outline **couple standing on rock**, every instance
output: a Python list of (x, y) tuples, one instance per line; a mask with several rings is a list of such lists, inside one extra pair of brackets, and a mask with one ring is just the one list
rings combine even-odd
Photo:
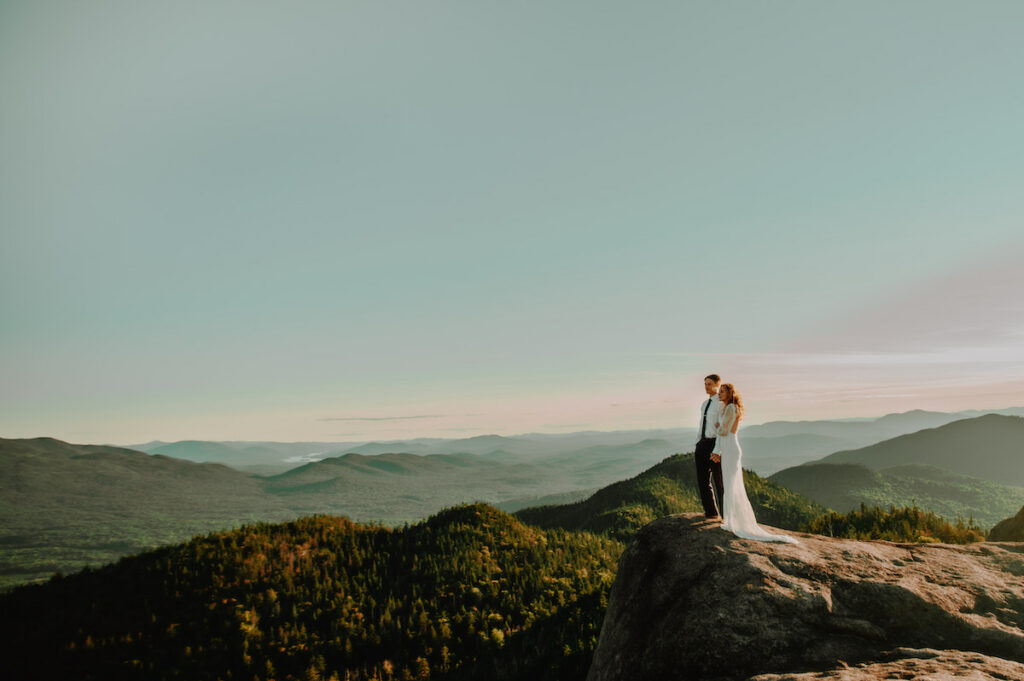
[(702, 405), (700, 425), (695, 451), (695, 461), (697, 472), (697, 484), (706, 517), (713, 520), (722, 520), (722, 529), (730, 531), (738, 537), (762, 541), (798, 543), (793, 537), (768, 533), (758, 525), (744, 487), (742, 472), (742, 453), (737, 436), (738, 425), (743, 415), (743, 404), (740, 396), (731, 383), (722, 383), (718, 374), (710, 374), (703, 380), (708, 397)]

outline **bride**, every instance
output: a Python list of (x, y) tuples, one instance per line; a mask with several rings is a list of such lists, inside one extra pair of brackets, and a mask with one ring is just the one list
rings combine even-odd
[(762, 541), (793, 543), (798, 543), (794, 537), (769, 533), (757, 525), (753, 510), (745, 490), (742, 471), (742, 452), (736, 435), (739, 423), (743, 415), (743, 407), (741, 397), (732, 384), (725, 383), (720, 386), (719, 397), (722, 407), (717, 431), (718, 437), (711, 457), (713, 461), (721, 461), (723, 474), (724, 494), (722, 514), (723, 518), (722, 528), (730, 531), (738, 537)]

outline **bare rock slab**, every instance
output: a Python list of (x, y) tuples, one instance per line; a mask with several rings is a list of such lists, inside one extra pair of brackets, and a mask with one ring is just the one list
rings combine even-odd
[[(1021, 678), (985, 674), (1004, 668), (1015, 672), (1024, 662), (1024, 545), (983, 543), (965, 546), (863, 542), (796, 533), (799, 545), (773, 544), (740, 539), (699, 515), (681, 514), (658, 519), (640, 530), (622, 556), (588, 681), (745, 679), (772, 673), (795, 679), (944, 678), (959, 664), (960, 678)], [(931, 657), (906, 653), (914, 649), (932, 651)]]
[(748, 681), (871, 681), (912, 679), (918, 681), (1019, 681), (1024, 678), (1024, 664), (964, 651), (944, 651), (897, 649), (891, 654), (898, 659), (887, 662), (866, 663), (852, 667), (846, 666), (821, 672), (771, 674), (756, 675)]

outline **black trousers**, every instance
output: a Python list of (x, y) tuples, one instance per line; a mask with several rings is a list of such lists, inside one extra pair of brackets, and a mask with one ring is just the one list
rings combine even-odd
[(710, 457), (715, 444), (715, 438), (703, 438), (695, 445), (695, 460), (697, 476), (697, 486), (706, 517), (714, 516), (723, 514), (724, 485), (721, 462), (711, 462)]

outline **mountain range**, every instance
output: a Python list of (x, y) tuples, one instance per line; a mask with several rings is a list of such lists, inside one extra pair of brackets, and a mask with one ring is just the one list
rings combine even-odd
[[(524, 510), (512, 516), (480, 503), (447, 509), (410, 527), (361, 526), (335, 516), (315, 516), (277, 525), (259, 523), (151, 551), (0, 598), (0, 646), (31, 652), (33, 673), (48, 679), (62, 673), (88, 677), (97, 668), (128, 658), (140, 661), (128, 677), (159, 678), (182, 673), (191, 678), (206, 678), (212, 669), (238, 677), (325, 676), (329, 670), (346, 668), (361, 679), (351, 665), (366, 665), (384, 679), (398, 666), (410, 679), (429, 668), (439, 678), (583, 678), (595, 643), (604, 601), (624, 540), (654, 516), (699, 508), (692, 454), (670, 456), (642, 473), (599, 490), (583, 502)], [(419, 476), (445, 465), (449, 476), (487, 460), (476, 455), (346, 455), (263, 480), (283, 495), (309, 487), (335, 486), (339, 469), (367, 476)], [(750, 495), (759, 516), (784, 527), (797, 527), (825, 510), (820, 505), (747, 472)], [(78, 452), (74, 445), (13, 441), (12, 449), (50, 446)], [(33, 614), (54, 609), (59, 602), (62, 618), (40, 618)], [(53, 657), (39, 657), (39, 651), (58, 642), (60, 651)], [(123, 456), (144, 467), (145, 454), (126, 451)], [(177, 462), (187, 470), (223, 465)], [(652, 453), (663, 446), (655, 442), (640, 443)], [(597, 461), (610, 451), (592, 452)]]
[[(583, 681), (596, 647), (612, 578), (640, 544), (652, 556), (643, 580), (647, 595), (675, 585), (695, 585), (695, 597), (726, 593), (747, 603), (755, 587), (777, 589), (813, 623), (834, 612), (804, 590), (792, 590), (793, 579), (822, 581), (846, 607), (853, 603), (887, 621), (877, 602), (890, 609), (892, 588), (852, 593), (830, 575), (843, 573), (850, 548), (838, 540), (805, 538), (784, 560), (750, 560), (749, 544), (686, 512), (699, 510), (693, 454), (672, 454), (631, 477), (605, 485), (583, 499), (522, 509), (511, 515), (479, 503), (448, 508), (410, 526), (361, 525), (343, 517), (318, 515), (282, 523), (255, 522), (230, 531), (215, 532), (0, 595), (0, 655), (13, 678), (350, 678), (521, 679)], [(238, 484), (237, 497), (249, 505), (269, 498), (294, 513), (291, 502), (348, 495), (344, 481), (471, 479), (470, 471), (540, 465), (544, 462), (499, 464), (504, 454), (343, 454), (270, 477), (252, 476), (219, 464), (202, 464), (112, 447), (70, 444), (44, 437), (36, 440), (0, 440), (0, 467), (5, 514), (12, 498), (28, 512), (14, 518), (29, 523), (32, 495), (52, 498), (37, 516), (40, 531), (54, 531), (76, 507), (99, 515), (109, 530), (135, 504), (163, 514), (204, 505), (203, 497)], [(743, 475), (758, 521), (789, 530), (801, 529), (827, 510), (822, 504), (748, 470)], [(931, 480), (949, 493), (977, 480), (917, 463), (875, 470), (863, 464), (819, 463), (796, 468), (821, 478), (892, 484), (893, 479)], [(582, 456), (550, 459), (548, 466), (617, 463), (616, 451), (591, 445)], [(876, 624), (866, 627), (837, 615), (836, 641), (878, 641)], [(890, 545), (893, 564), (910, 576), (921, 570), (914, 545)], [(762, 669), (764, 654), (743, 652), (751, 632), (737, 629), (735, 642), (745, 668)], [(742, 582), (726, 577), (721, 589), (701, 587), (707, 576), (747, 572), (765, 570)], [(666, 544), (655, 550), (636, 533), (661, 527)], [(988, 598), (984, 607), (1018, 622), (1020, 613)], [(640, 453), (653, 456), (665, 445), (655, 440), (635, 443)], [(1001, 568), (1014, 574), (1010, 549), (998, 549)], [(975, 430), (984, 417), (939, 427)], [(640, 604), (643, 616), (680, 609)], [(778, 594), (751, 608), (760, 613), (780, 602)], [(959, 580), (963, 573), (940, 561), (936, 569)], [(872, 570), (853, 565), (861, 579), (874, 579)], [(678, 558), (678, 565), (653, 578), (649, 576)], [(1, 543), (17, 543), (28, 536), (6, 535)], [(998, 450), (975, 439), (982, 453)], [(935, 555), (945, 560), (955, 554), (944, 549)], [(872, 560), (877, 549), (858, 550)], [(770, 625), (757, 628), (772, 637)]]
[[(427, 454), (394, 453), (371, 455), (349, 453), (301, 465), (278, 475), (256, 476), (222, 464), (196, 462), (104, 445), (75, 445), (51, 438), (0, 440), (0, 586), (38, 581), (57, 571), (72, 571), (161, 545), (185, 540), (197, 534), (259, 521), (280, 521), (317, 513), (344, 515), (358, 521), (395, 525), (419, 520), (447, 506), (479, 500), (515, 509), (548, 499), (568, 500), (601, 486), (635, 474), (676, 451), (673, 444), (663, 440), (649, 440), (620, 447), (594, 446), (524, 463), (507, 450), (490, 450), (485, 453)], [(479, 451), (510, 443), (488, 438), (469, 443)], [(225, 451), (203, 443), (206, 452)]]
[(902, 464), (925, 464), (1003, 484), (1024, 486), (1024, 467), (1021, 463), (1024, 452), (1024, 417), (987, 414), (897, 437), (855, 450), (839, 451), (821, 459), (821, 463), (859, 463), (876, 470)]
[[(153, 450), (174, 451), (197, 457), (305, 457), (320, 450), (318, 459), (260, 475), (243, 472), (245, 466), (202, 463), (110, 446), (68, 444), (51, 438), (0, 441), (0, 586), (37, 580), (52, 573), (105, 563), (125, 554), (254, 521), (278, 521), (316, 513), (344, 515), (358, 521), (396, 525), (417, 520), (454, 504), (482, 501), (513, 511), (544, 505), (572, 505), (596, 522), (599, 514), (577, 505), (597, 490), (635, 477), (680, 452), (689, 451), (693, 433), (681, 429), (664, 438), (629, 439), (649, 431), (510, 437), (492, 435), (454, 440), (422, 439), (403, 442), (420, 452), (386, 452), (397, 443), (349, 443), (349, 451), (327, 456), (331, 443), (147, 443)], [(949, 518), (973, 516), (984, 527), (1008, 517), (1024, 503), (1021, 495), (1024, 473), (1018, 459), (1024, 437), (1024, 418), (987, 414), (900, 436), (858, 449), (839, 451), (807, 466), (789, 467), (768, 479), (838, 511), (856, 508), (860, 503), (898, 506), (914, 503)], [(943, 421), (952, 415), (930, 412), (909, 412), (867, 421), (779, 422), (743, 429), (744, 467), (755, 472), (757, 443), (772, 443), (781, 457), (805, 457), (816, 448), (834, 445), (836, 441)], [(634, 511), (634, 521), (660, 513), (695, 509), (692, 499), (682, 501), (685, 492), (660, 489), (662, 500), (676, 495), (679, 502)]]
[[(365, 454), (408, 453), (416, 455), (470, 453), (482, 455), (497, 451), (524, 462), (599, 446), (618, 447), (648, 440), (666, 440), (676, 445), (675, 451), (689, 451), (695, 439), (696, 427), (623, 431), (584, 431), (562, 434), (532, 433), (511, 436), (487, 435), (456, 439), (432, 438), (370, 442), (299, 442), (233, 441), (217, 442), (194, 440), (171, 442), (155, 441), (125, 446), (131, 449), (199, 462), (220, 463), (255, 474), (274, 475), (303, 464), (351, 453)], [(877, 418), (812, 421), (777, 421), (741, 427), (746, 466), (762, 475), (768, 475), (784, 468), (820, 458), (834, 452), (855, 449), (898, 436), (989, 413), (1024, 416), (1024, 407), (983, 412), (975, 410), (948, 413), (917, 410), (887, 415)]]
[(914, 504), (948, 518), (973, 518), (986, 528), (1014, 513), (1024, 502), (1024, 417), (987, 414), (900, 436), (855, 450), (840, 451), (816, 461), (785, 469), (770, 476), (770, 480), (807, 496), (838, 511), (854, 510), (862, 504), (884, 507)]
[(785, 468), (816, 460), (836, 452), (859, 449), (882, 441), (990, 413), (1011, 416), (1024, 416), (1024, 408), (1008, 408), (985, 412), (974, 410), (946, 413), (919, 410), (890, 414), (874, 419), (806, 421), (778, 421), (741, 428), (740, 437), (743, 446), (745, 465), (763, 475), (769, 475)]
[[(827, 617), (824, 633), (844, 645), (886, 645), (878, 638), (894, 607), (914, 606), (886, 637), (923, 630), (917, 640), (942, 642), (949, 617), (930, 600), (904, 598), (907, 584), (924, 585), (939, 578), (956, 580), (971, 593), (1004, 573), (971, 582), (979, 571), (959, 559), (966, 552), (945, 547), (923, 562), (919, 550), (905, 544), (881, 546), (804, 535), (780, 562), (776, 546), (740, 540), (687, 510), (697, 508), (692, 454), (672, 456), (641, 474), (605, 487), (581, 502), (525, 510), (512, 516), (481, 503), (450, 508), (403, 529), (360, 525), (341, 517), (314, 516), (279, 524), (260, 523), (204, 536), (0, 596), (0, 656), (12, 678), (216, 679), (221, 678), (395, 679), (580, 681), (609, 664), (607, 653), (590, 665), (599, 641), (607, 649), (605, 613), (613, 577), (620, 594), (619, 572), (639, 589), (629, 633), (643, 618), (677, 614), (690, 623), (694, 606), (702, 618), (733, 629), (715, 634), (733, 646), (729, 655), (717, 654), (718, 670), (744, 669), (743, 679), (758, 670), (780, 669), (776, 659), (748, 646), (752, 635), (762, 642), (783, 634), (794, 640), (785, 662), (799, 668), (801, 638)], [(822, 506), (747, 471), (744, 476), (759, 521), (794, 530), (823, 510)], [(988, 612), (1020, 622), (1000, 592), (980, 602), (986, 617), (964, 614), (960, 592), (947, 601), (973, 626), (1001, 634)], [(698, 607), (708, 598), (757, 615), (756, 632), (743, 619), (719, 617), (717, 607)], [(1008, 549), (974, 551), (1009, 576), (1017, 572)], [(839, 614), (814, 595), (825, 589), (845, 606)], [(873, 617), (870, 626), (849, 623), (848, 608), (856, 606), (858, 617)], [(780, 621), (800, 622), (801, 632), (778, 626), (778, 607), (788, 609)], [(677, 651), (675, 632), (658, 649)], [(929, 627), (904, 627), (929, 614)], [(883, 551), (887, 560), (880, 574), (877, 558)], [(693, 596), (661, 594), (690, 589)], [(848, 584), (868, 585), (851, 592)], [(953, 636), (964, 628), (954, 621)]]
[(0, 586), (39, 579), (58, 571), (76, 570), (86, 565), (97, 565), (161, 544), (182, 541), (198, 533), (233, 527), (260, 520), (280, 522), (296, 515), (282, 501), (264, 491), (258, 479), (220, 464), (197, 463), (115, 447), (71, 444), (50, 438), (0, 440)]
[(158, 441), (126, 446), (132, 449), (200, 462), (214, 462), (249, 469), (256, 467), (277, 467), (274, 473), (303, 464), (351, 453), (370, 455), (394, 453), (406, 453), (418, 455), (464, 453), (483, 455), (497, 451), (507, 453), (526, 460), (561, 454), (594, 446), (618, 446), (631, 444), (648, 439), (664, 439), (681, 444), (691, 442), (695, 428), (631, 431), (586, 431), (564, 434), (535, 433), (515, 436), (485, 435), (457, 439), (421, 438), (406, 440), (362, 442), (220, 442), (187, 440), (170, 443)]

